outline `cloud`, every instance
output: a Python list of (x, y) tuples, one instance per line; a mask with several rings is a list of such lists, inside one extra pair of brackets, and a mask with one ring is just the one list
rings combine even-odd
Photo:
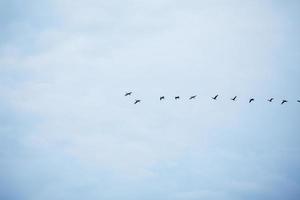
[[(296, 121), (299, 109), (296, 104), (291, 103), (282, 108), (275, 104), (266, 106), (265, 99), (269, 97), (296, 99), (298, 84), (297, 70), (299, 48), (291, 43), (297, 39), (297, 18), (287, 13), (294, 10), (289, 6), (281, 8), (278, 3), (253, 1), (249, 2), (227, 1), (108, 1), (70, 1), (64, 0), (44, 3), (32, 2), (17, 16), (9, 17), (5, 30), (14, 33), (6, 35), (0, 47), (0, 76), (1, 108), (10, 108), (2, 113), (1, 120), (13, 115), (1, 124), (2, 140), (9, 133), (13, 139), (5, 139), (1, 149), (7, 155), (7, 159), (1, 159), (8, 169), (7, 178), (18, 188), (19, 194), (32, 199), (44, 199), (55, 192), (55, 199), (81, 198), (89, 194), (90, 199), (119, 199), (122, 195), (129, 199), (147, 199), (148, 194), (156, 199), (195, 199), (199, 198), (216, 199), (234, 199), (247, 198), (249, 193), (254, 193), (255, 198), (270, 197), (277, 199), (275, 194), (284, 193), (292, 200), (299, 187), (299, 179), (288, 174), (299, 166), (299, 160), (293, 156), (298, 152), (297, 142), (299, 138), (295, 132), (299, 128)], [(247, 100), (251, 95), (257, 98), (255, 104), (248, 105)], [(226, 100), (237, 94), (239, 99), (236, 104)], [(123, 98), (124, 92), (132, 90), (134, 97)], [(220, 94), (220, 101), (211, 102), (210, 96)], [(142, 98), (142, 103), (136, 106), (132, 104), (135, 98)], [(187, 97), (198, 94), (196, 101), (188, 102)], [(172, 101), (174, 95), (180, 95), (183, 99), (178, 102)], [(158, 102), (157, 98), (164, 93), (166, 102)], [(292, 187), (280, 189), (281, 181)], [(17, 0), (16, 5), (11, 7), (11, 11), (20, 9)], [(291, 167), (283, 163), (294, 163)], [(22, 34), (17, 34), (25, 27)]]

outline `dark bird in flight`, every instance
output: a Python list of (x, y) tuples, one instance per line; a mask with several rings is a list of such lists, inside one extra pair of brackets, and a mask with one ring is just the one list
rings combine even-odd
[(129, 92), (124, 95), (127, 96), (128, 96), (132, 94), (132, 92)]
[(191, 96), (189, 99), (189, 100), (194, 99), (195, 99), (197, 95), (193, 95), (195, 96)]
[(249, 104), (250, 103), (256, 99), (252, 98), (249, 100)]
[(235, 97), (230, 100), (235, 101), (237, 97), (236, 95)]
[(218, 96), (217, 94), (216, 96), (212, 97), (212, 99), (217, 100)]
[(160, 99), (161, 100), (165, 99), (165, 97), (163, 96), (161, 96)]
[(135, 100), (134, 104), (136, 104), (142, 101), (140, 100)]
[(282, 100), (281, 105), (288, 102), (287, 100)]
[(300, 103), (300, 100), (298, 100), (296, 101)]
[(177, 96), (176, 95), (175, 100), (177, 100), (181, 97)]
[(275, 99), (273, 98), (268, 99), (269, 102), (271, 102)]

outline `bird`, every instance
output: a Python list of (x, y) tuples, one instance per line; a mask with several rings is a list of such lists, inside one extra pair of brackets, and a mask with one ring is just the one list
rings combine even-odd
[(135, 100), (134, 104), (136, 104), (142, 101), (140, 100)]
[(195, 96), (191, 96), (189, 99), (189, 100), (194, 99), (195, 99), (197, 95), (193, 95)]
[(284, 105), (282, 104), (289, 102), (286, 100), (282, 100), (281, 105)]
[(256, 99), (252, 98), (249, 100), (249, 104), (250, 103)]
[(230, 100), (235, 101), (237, 97), (236, 95), (235, 97)]
[(128, 96), (132, 94), (132, 92), (128, 92), (124, 95), (127, 96)]
[(273, 98), (268, 99), (269, 102), (271, 102), (275, 99)]
[(179, 96), (175, 96), (175, 100), (177, 100), (181, 98)]
[(161, 96), (160, 99), (161, 100), (165, 99), (165, 97), (163, 96)]
[(216, 96), (212, 97), (212, 99), (217, 100), (218, 96), (218, 93)]
[(300, 103), (300, 100), (298, 100), (296, 101)]

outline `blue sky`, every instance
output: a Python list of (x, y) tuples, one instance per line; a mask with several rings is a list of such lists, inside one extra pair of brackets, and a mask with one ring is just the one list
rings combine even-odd
[[(196, 200), (200, 199), (213, 200), (278, 199), (297, 200), (300, 195), (300, 145), (299, 124), (300, 104), (296, 102), (300, 97), (300, 68), (299, 11), (300, 5), (298, 1), (257, 0), (249, 1), (227, 0), (198, 1), (192, 0), (123, 0), (99, 1), (93, 0), (77, 1), (63, 0), (41, 1), (1, 0), (0, 5), (0, 194), (0, 199), (15, 200), (43, 200), (87, 199), (116, 200), (121, 199), (138, 200)], [(132, 105), (135, 98), (143, 99), (139, 105)], [(133, 91), (132, 97), (123, 97), (126, 91)], [(198, 95), (194, 101), (187, 101), (190, 95)], [(220, 94), (218, 101), (212, 101), (210, 97)], [(172, 98), (179, 94), (182, 100), (175, 102)], [(229, 100), (235, 95), (239, 96), (237, 103)], [(279, 105), (282, 98), (290, 101), (284, 105)], [(249, 97), (255, 97), (255, 103), (248, 104)], [(163, 103), (157, 99), (162, 95), (167, 97)], [(272, 104), (265, 100), (270, 97), (276, 98)]]

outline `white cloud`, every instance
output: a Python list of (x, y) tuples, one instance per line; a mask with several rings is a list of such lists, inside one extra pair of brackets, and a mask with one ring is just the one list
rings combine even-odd
[[(155, 168), (169, 162), (178, 163), (192, 152), (196, 152), (195, 157), (205, 154), (218, 169), (210, 171), (210, 166), (204, 166), (210, 176), (219, 169), (218, 158), (223, 157), (214, 153), (224, 151), (228, 154), (239, 149), (237, 158), (230, 159), (238, 165), (246, 151), (242, 147), (251, 149), (252, 145), (236, 133), (237, 129), (250, 141), (258, 142), (263, 130), (259, 126), (263, 116), (270, 117), (274, 110), (267, 116), (268, 110), (262, 109), (265, 104), (260, 100), (252, 107), (246, 102), (251, 94), (261, 100), (265, 100), (265, 92), (272, 94), (283, 94), (272, 84), (277, 81), (282, 82), (280, 74), (285, 70), (281, 67), (273, 67), (274, 55), (286, 40), (284, 20), (267, 4), (257, 1), (245, 2), (229, 1), (198, 2), (164, 1), (64, 1), (53, 2), (56, 25), (46, 26), (39, 30), (33, 30), (34, 40), (21, 47), (14, 43), (2, 47), (1, 64), (10, 67), (12, 71), (26, 72), (29, 77), (13, 88), (3, 85), (0, 89), (5, 100), (10, 102), (17, 111), (35, 114), (39, 119), (34, 130), (27, 134), (27, 145), (37, 150), (62, 154), (80, 161), (84, 165), (109, 169), (115, 173), (137, 178), (156, 177), (160, 175)], [(239, 190), (246, 189), (255, 190), (262, 185), (242, 180), (232, 182), (231, 187), (241, 186)], [(178, 193), (177, 197), (210, 196), (210, 189), (204, 190), (199, 194), (195, 191)], [(134, 90), (134, 97), (123, 98), (124, 91)], [(187, 102), (186, 97), (195, 94), (199, 94), (195, 102)], [(221, 98), (218, 102), (211, 102), (210, 96), (219, 93)], [(236, 105), (227, 100), (236, 94), (240, 97)], [(186, 99), (179, 102), (172, 101), (174, 95), (180, 95)], [(142, 98), (142, 103), (136, 106), (131, 103), (136, 98)], [(158, 102), (157, 98), (163, 94), (167, 97), (166, 102)], [(30, 47), (31, 51), (26, 52), (26, 45)], [(214, 148), (220, 144), (219, 150)], [(251, 130), (255, 136), (250, 136)], [(221, 170), (220, 176), (225, 176)], [(233, 149), (228, 148), (233, 145)]]

